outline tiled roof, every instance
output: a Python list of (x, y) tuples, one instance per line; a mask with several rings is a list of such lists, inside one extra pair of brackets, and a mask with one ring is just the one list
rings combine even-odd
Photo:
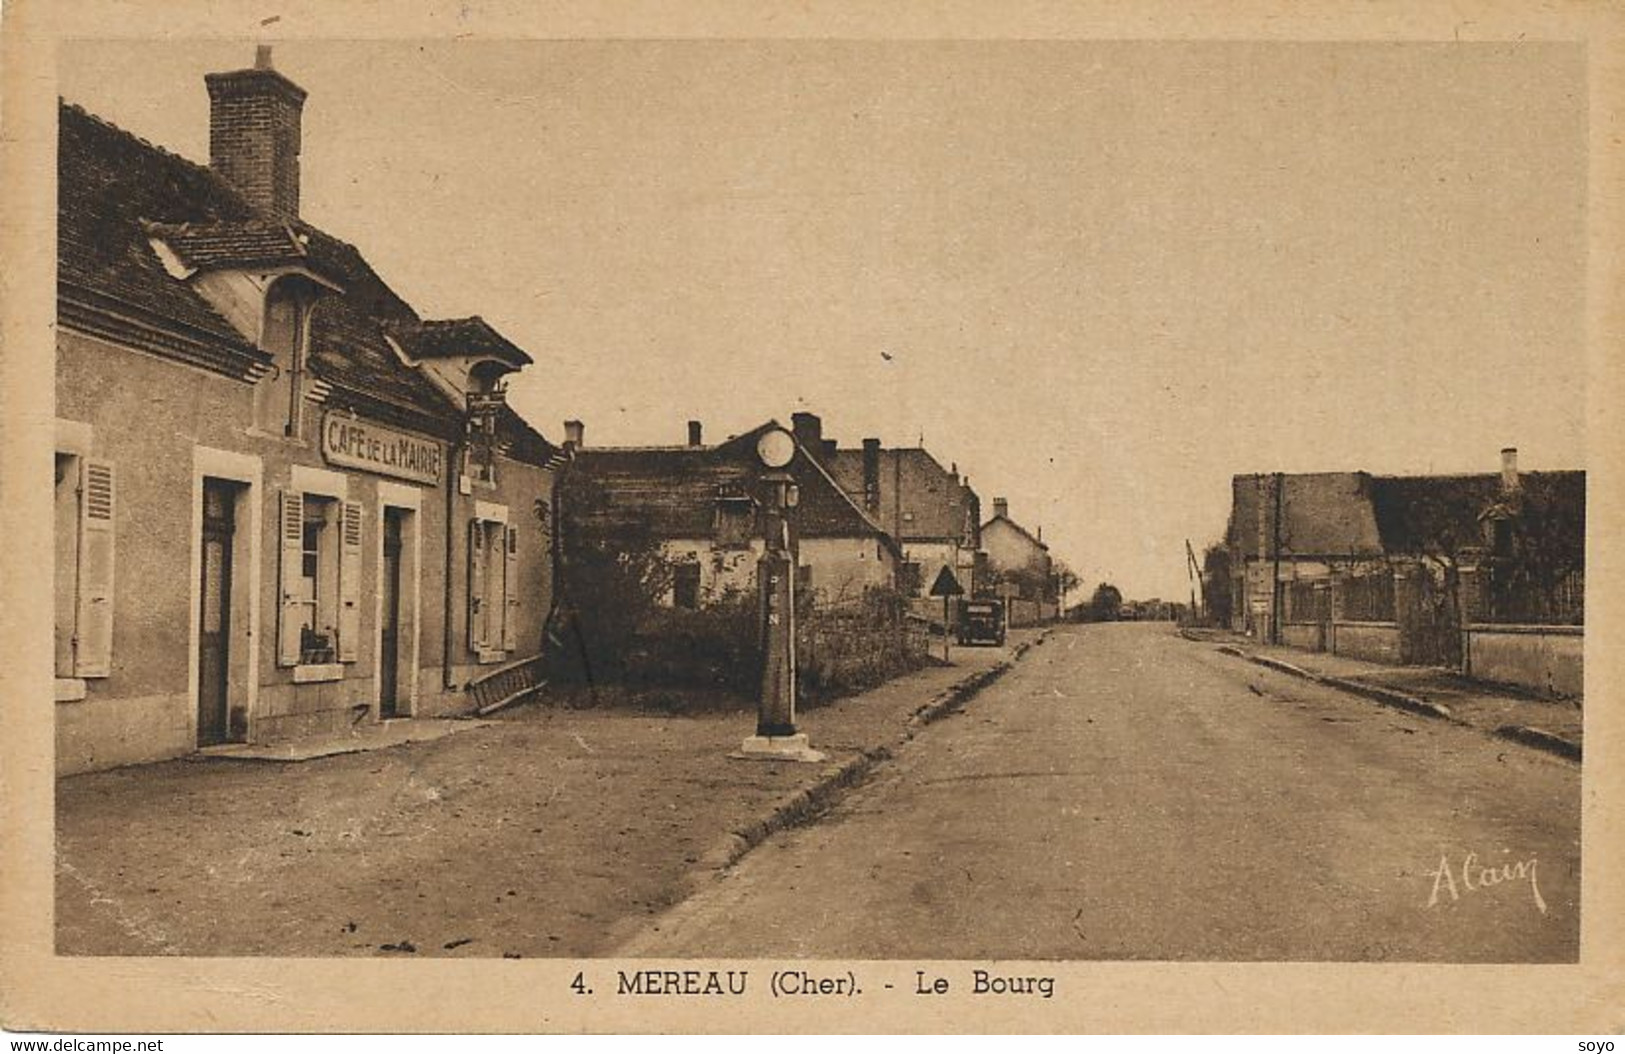
[[(1380, 556), (1383, 550), (1371, 504), (1369, 475), (1357, 472), (1282, 474), (1280, 543), (1284, 552), (1305, 556), (1356, 558)], [(1237, 475), (1232, 482), (1233, 499), (1229, 538), (1247, 559), (1260, 554), (1258, 523), (1260, 497), (1266, 502), (1264, 551), (1270, 551), (1274, 544), (1272, 475)]]
[[(1372, 476), (1363, 472), (1282, 474), (1280, 546), (1284, 555), (1317, 557), (1372, 558), (1388, 555), (1416, 555), (1445, 543), (1454, 548), (1482, 543), (1481, 517), (1502, 499), (1500, 474), (1429, 476)], [(1234, 476), (1229, 540), (1247, 559), (1269, 552), (1274, 534), (1272, 476)], [(1527, 472), (1521, 476), (1527, 489), (1550, 495), (1550, 500), (1578, 511), (1572, 521), (1583, 534), (1585, 475), (1584, 471)], [(1258, 530), (1260, 497), (1267, 503), (1264, 513), (1265, 538), (1261, 549)]]
[(59, 294), (73, 303), (92, 306), (106, 313), (138, 317), (148, 324), (174, 323), (172, 327), (212, 346), (212, 364), (230, 373), (239, 373), (231, 353), (268, 362), (199, 296), (167, 274), (141, 227), (143, 219), (174, 222), (245, 221), (255, 217), (248, 205), (209, 170), (161, 150), (75, 107), (65, 104), (59, 108), (58, 273)]
[(150, 222), (142, 224), (147, 233), (161, 240), (187, 265), (195, 269), (261, 267), (309, 263), (305, 243), (288, 224), (264, 219), (173, 224)]
[(311, 316), (312, 373), (333, 387), (328, 403), (433, 433), (447, 434), (461, 423), (460, 410), (430, 380), (400, 361), (383, 336), (383, 325), (417, 325), (418, 315), (388, 287), (353, 246), (301, 221), (284, 228), (254, 211), (234, 189), (205, 167), (160, 149), (70, 104), (60, 108), (59, 149), (58, 254), (59, 314), (69, 324), (116, 333), (134, 323), (189, 339), (190, 361), (239, 376), (250, 362), (268, 362), (185, 281), (169, 275), (149, 241), (154, 228), (178, 240), (175, 251), (196, 264), (242, 263), (259, 253), (285, 262), (292, 250), (275, 232), (290, 233), (303, 267), (333, 279), (343, 292), (321, 298)]
[[(618, 448), (586, 448), (577, 453), (565, 486), (579, 498), (568, 511), (572, 522), (587, 529), (607, 532), (642, 530), (663, 538), (704, 538), (714, 534), (717, 504), (722, 495), (753, 497), (761, 468), (754, 452), (759, 436), (777, 423), (769, 422), (716, 446)], [(876, 537), (895, 551), (896, 543), (846, 496), (825, 470), (800, 447), (787, 470), (796, 478), (800, 500), (793, 517), (797, 530), (803, 537)]]
[(386, 328), (391, 337), (397, 340), (410, 357), (421, 360), (454, 357), (492, 357), (517, 367), (532, 364), (532, 357), (509, 341), (478, 315), (463, 319), (437, 320), (390, 324)]
[[(1504, 500), (1500, 474), (1474, 475), (1371, 478), (1373, 512), (1384, 550), (1391, 554), (1418, 554), (1443, 543), (1447, 548), (1484, 543), (1483, 516)], [(1573, 514), (1560, 520), (1552, 516), (1543, 521), (1548, 527), (1561, 523), (1579, 536), (1568, 540), (1583, 548), (1585, 497), (1585, 475), (1584, 471), (1523, 472), (1521, 482), (1525, 493), (1536, 493)]]
[(986, 532), (1001, 524), (1015, 533), (1029, 543), (1031, 547), (1047, 552), (1049, 548), (1047, 544), (1043, 542), (1021, 525), (1007, 516), (995, 516), (981, 526), (981, 531)]
[(559, 449), (547, 440), (516, 411), (505, 404), (496, 418), (497, 436), (506, 446), (506, 453), (509, 457), (532, 464), (546, 466), (553, 462), (560, 453)]

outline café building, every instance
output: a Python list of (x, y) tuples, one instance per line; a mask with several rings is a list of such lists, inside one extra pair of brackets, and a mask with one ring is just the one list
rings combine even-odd
[(538, 654), (553, 595), (547, 508), (559, 452), (504, 402), (505, 381), (532, 360), (482, 319), (425, 320), (389, 288), (356, 248), (302, 221), (298, 210), (303, 90), (275, 69), (263, 48), (253, 68), (209, 75), (210, 164), (180, 158), (65, 102), (60, 109), (55, 495), (55, 688), (59, 772), (67, 773), (184, 755), (204, 748), (343, 732), (365, 722), (454, 714), (469, 710), (469, 682)]

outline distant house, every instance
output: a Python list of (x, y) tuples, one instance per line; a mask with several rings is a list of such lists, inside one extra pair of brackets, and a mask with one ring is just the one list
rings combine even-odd
[(860, 448), (839, 449), (822, 435), (822, 422), (815, 414), (793, 414), (794, 431), (805, 448), (818, 453), (826, 468), (850, 499), (899, 543), (904, 557), (898, 584), (928, 614), (941, 610), (926, 594), (944, 568), (949, 569), (967, 595), (973, 591), (976, 555), (980, 548), (980, 501), (975, 491), (958, 475), (957, 466), (945, 467), (924, 447), (883, 449), (878, 438), (865, 438)]
[[(665, 601), (672, 606), (697, 609), (733, 591), (754, 591), (756, 564), (764, 548), (760, 506), (764, 498), (756, 444), (763, 432), (781, 426), (772, 420), (717, 445), (704, 445), (698, 422), (691, 422), (686, 446), (593, 447), (580, 443), (569, 471), (562, 513), (567, 530), (609, 540), (636, 537), (656, 540), (673, 566), (672, 584)], [(893, 588), (902, 552), (893, 538), (849, 500), (821, 464), (800, 445), (787, 470), (795, 478), (800, 498), (791, 518), (799, 584), (827, 605), (860, 598), (868, 588)]]
[[(1585, 474), (1579, 471), (1519, 473), (1514, 450), (1508, 449), (1501, 474), (1385, 477), (1359, 472), (1235, 476), (1228, 539), (1232, 569), (1233, 623), (1262, 639), (1386, 662), (1456, 666), (1487, 676), (1572, 694), (1579, 689), (1579, 640), (1583, 611)], [(1501, 655), (1523, 651), (1522, 669), (1505, 668)]]
[(1052, 557), (1040, 534), (1035, 534), (1010, 518), (1006, 498), (994, 498), (994, 517), (981, 526), (980, 535), (986, 555), (987, 579), (980, 588), (987, 594), (1006, 599), (1011, 625), (1028, 625), (1054, 618), (1057, 613)]

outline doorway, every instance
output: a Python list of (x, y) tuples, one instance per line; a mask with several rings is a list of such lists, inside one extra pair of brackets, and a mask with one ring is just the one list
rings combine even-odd
[(244, 739), (247, 727), (233, 727), (229, 699), (231, 657), (230, 648), (232, 613), (233, 545), (239, 484), (212, 478), (204, 478), (201, 547), (201, 570), (198, 638), (198, 745), (208, 746)]
[(401, 716), (399, 671), (401, 634), (401, 574), (403, 522), (407, 510), (385, 506), (383, 521), (380, 614), (379, 702), (381, 718), (387, 719)]

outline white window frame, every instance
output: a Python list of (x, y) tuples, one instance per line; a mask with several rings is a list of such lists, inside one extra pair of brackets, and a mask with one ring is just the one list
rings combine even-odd
[[(468, 526), (468, 578), (465, 584), (468, 647), (480, 665), (502, 663), (516, 649), (518, 560), (516, 528), (509, 524), (510, 513), (506, 505), (476, 499), (473, 517)], [(491, 608), (500, 603), (500, 615), (492, 625)], [(502, 555), (500, 561), (495, 554), (499, 549)], [(479, 588), (476, 596), (476, 572)]]
[[(331, 504), (330, 518), (324, 530), (324, 543), (329, 552), (319, 562), (314, 623), (329, 624), (334, 633), (334, 661), (321, 663), (288, 662), (283, 636), (288, 632), (285, 591), (288, 573), (279, 566), (279, 585), (277, 666), (290, 670), (295, 684), (339, 681), (345, 678), (347, 668), (359, 660), (359, 578), (363, 571), (359, 557), (359, 537), (351, 547), (345, 536), (347, 518), (359, 514), (360, 504), (349, 500), (348, 477), (342, 473), (298, 464), (290, 468), (290, 484), (286, 492), (300, 495), (302, 512), (311, 498)], [(278, 516), (278, 540), (282, 560), (287, 560), (289, 551), (280, 532), (286, 527)], [(320, 573), (324, 564), (332, 569), (325, 576)]]
[[(411, 534), (409, 544), (403, 544), (401, 556), (401, 593), (398, 599), (403, 615), (409, 614), (411, 628), (410, 639), (404, 642), (408, 677), (398, 684), (405, 689), (401, 716), (415, 716), (418, 708), (420, 664), (421, 608), (422, 489), (409, 485), (381, 481), (377, 484), (375, 522), (374, 565), (381, 580), (384, 566), (383, 544), (386, 509), (393, 508), (410, 512)], [(373, 635), (377, 636), (383, 623), (383, 584), (380, 579), (374, 590)], [(382, 690), (382, 648), (374, 647), (373, 679), (378, 691)], [(374, 716), (379, 712), (379, 699), (373, 699)]]
[(260, 457), (201, 446), (193, 446), (191, 539), (189, 556), (188, 673), (188, 704), (189, 742), (197, 742), (198, 699), (200, 690), (199, 643), (202, 598), (201, 591), (204, 478), (223, 479), (247, 485), (239, 499), (238, 522), (246, 525), (246, 568), (239, 569), (234, 559), (233, 576), (245, 574), (248, 617), (246, 631), (241, 638), (246, 672), (244, 692), (247, 715), (247, 738), (253, 739), (260, 677), (259, 652), (261, 607), (262, 465)]
[[(78, 571), (79, 563), (79, 534), (83, 495), (79, 491), (79, 480), (85, 461), (93, 456), (94, 442), (94, 427), (86, 423), (56, 418), (54, 422), (55, 428), (54, 456), (65, 456), (71, 459), (69, 483), (75, 490), (73, 523), (69, 525), (55, 523), (55, 492), (53, 488), (53, 531), (70, 530), (74, 532), (73, 561), (74, 586), (71, 591), (71, 609), (66, 616), (76, 624), (73, 633), (77, 635), (77, 618), (81, 595)], [(87, 694), (87, 677), (78, 675), (71, 651), (66, 674), (59, 672), (56, 663), (55, 627), (57, 620), (55, 583), (53, 578), (53, 664), (54, 698), (58, 703), (83, 700)], [(53, 533), (53, 551), (60, 540)]]

